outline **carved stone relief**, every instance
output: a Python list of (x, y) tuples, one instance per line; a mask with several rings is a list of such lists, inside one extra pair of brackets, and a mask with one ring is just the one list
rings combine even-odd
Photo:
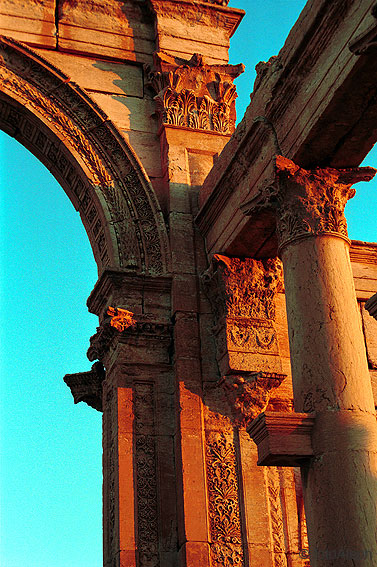
[(331, 233), (336, 234), (344, 238), (348, 239), (347, 226), (344, 211), (347, 202), (356, 194), (352, 186), (355, 182), (368, 181), (375, 175), (375, 169), (366, 167), (345, 169), (319, 168), (312, 170), (305, 170), (287, 158), (278, 155), (275, 159), (276, 165), (276, 184), (265, 187), (257, 196), (240, 207), (246, 215), (251, 215), (268, 208), (276, 210), (277, 224), (277, 230), (280, 248), (292, 241), (305, 237)]
[(259, 372), (251, 372), (236, 376), (235, 375), (225, 376), (220, 380), (219, 385), (223, 387), (233, 415), (233, 421), (236, 426), (245, 426), (254, 419), (261, 413), (266, 410), (270, 402), (270, 398), (286, 377), (286, 374), (270, 373), (261, 371)]
[(172, 125), (197, 129), (209, 130), (224, 134), (234, 132), (236, 88), (232, 81), (245, 69), (242, 65), (208, 65), (200, 55), (196, 54), (189, 61), (179, 60), (158, 52), (155, 56), (156, 65), (154, 69), (147, 67), (149, 85), (155, 95), (157, 110), (161, 124)]
[[(282, 289), (282, 269), (279, 259), (254, 260), (249, 258), (241, 259), (215, 255), (209, 268), (202, 276), (203, 287), (211, 303), (215, 323), (214, 330), (217, 346), (217, 357), (222, 375), (227, 374), (236, 375), (241, 372), (255, 372), (259, 370), (280, 371), (279, 354), (277, 335), (274, 324), (276, 313), (275, 299), (276, 293)], [(271, 362), (271, 368), (262, 365), (266, 360)]]
[(231, 432), (222, 432), (206, 431), (206, 459), (208, 495), (209, 500), (208, 509), (210, 526), (211, 548), (211, 561), (212, 567), (242, 567), (244, 564), (239, 503), (239, 490), (237, 473), (236, 454)]
[(155, 567), (159, 566), (157, 487), (157, 474), (155, 424), (154, 386), (150, 383), (135, 382), (134, 387), (135, 444), (136, 458), (136, 481), (137, 503), (137, 545), (140, 567)]
[(280, 484), (278, 468), (273, 466), (265, 468), (267, 480), (267, 489), (271, 523), (271, 531), (272, 545), (274, 560), (274, 567), (287, 567), (287, 558), (285, 552), (285, 546), (282, 508), (280, 498)]

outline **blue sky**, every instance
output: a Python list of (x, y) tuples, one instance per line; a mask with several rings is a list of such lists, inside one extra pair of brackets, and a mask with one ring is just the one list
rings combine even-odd
[[(95, 331), (97, 318), (87, 312), (86, 300), (98, 276), (89, 242), (78, 215), (61, 188), (44, 167), (27, 150), (0, 132), (1, 258), (1, 364), (3, 368), (1, 386), (1, 527), (0, 564), (5, 567), (102, 567), (101, 440), (101, 414), (83, 404), (74, 405), (70, 392), (62, 380), (64, 374), (90, 369), (86, 356), (89, 338)], [(253, 86), (255, 65), (278, 52), (304, 4), (297, 0), (266, 0), (262, 2), (231, 0), (230, 5), (247, 9), (247, 15), (232, 40), (231, 63), (246, 63), (246, 73), (237, 80), (239, 96), (237, 104), (239, 118), (243, 115)], [(377, 181), (369, 184), (358, 184), (357, 197), (347, 204), (350, 238), (377, 241), (376, 216)], [(377, 151), (368, 156), (366, 163), (377, 168)]]

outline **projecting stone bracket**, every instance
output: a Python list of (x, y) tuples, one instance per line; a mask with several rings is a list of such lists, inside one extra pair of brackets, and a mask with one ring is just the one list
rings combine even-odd
[(233, 421), (237, 426), (245, 426), (263, 412), (267, 407), (272, 396), (285, 378), (286, 374), (275, 373), (271, 372), (258, 371), (256, 372), (240, 372), (224, 376), (217, 384), (222, 387), (224, 391), (231, 410)]
[(263, 412), (248, 426), (247, 431), (256, 444), (258, 451), (258, 466), (287, 466), (292, 467), (305, 465), (314, 455), (312, 447), (311, 436), (315, 418), (314, 414), (297, 413)]
[(72, 374), (68, 374), (64, 376), (64, 381), (70, 389), (74, 399), (74, 403), (76, 404), (82, 401), (86, 403), (98, 411), (102, 411), (102, 383), (105, 378), (105, 371), (102, 364), (100, 362), (96, 362), (90, 371)]

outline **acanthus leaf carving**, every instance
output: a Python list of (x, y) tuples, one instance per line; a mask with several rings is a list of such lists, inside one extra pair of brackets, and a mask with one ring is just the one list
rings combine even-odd
[(149, 85), (155, 95), (156, 107), (162, 124), (215, 131), (224, 134), (230, 133), (234, 130), (235, 120), (235, 110), (236, 88), (232, 81), (245, 69), (242, 65), (235, 66), (229, 65), (208, 65), (200, 54), (194, 54), (190, 61), (180, 60), (177, 64), (176, 60), (164, 54), (158, 53), (154, 55), (156, 64), (153, 70), (149, 67), (146, 68), (149, 79)]
[(310, 170), (305, 170), (287, 158), (277, 154), (275, 158), (275, 172), (276, 178), (274, 184), (266, 186), (252, 199), (240, 207), (247, 216), (253, 215), (264, 209), (271, 209), (275, 211), (277, 222), (277, 231), (280, 250), (289, 243), (302, 238), (324, 234), (334, 234), (348, 240), (347, 227), (344, 210), (347, 203), (355, 194), (352, 184), (362, 181), (368, 181), (374, 177), (376, 170), (369, 167), (362, 167), (342, 169), (326, 168), (318, 168)]
[(211, 541), (211, 560), (213, 567), (240, 567), (244, 565), (239, 499), (238, 494), (239, 490), (238, 483), (235, 446), (228, 433), (222, 432), (207, 431), (206, 438), (206, 451), (207, 481), (209, 500), (208, 510), (209, 514)]

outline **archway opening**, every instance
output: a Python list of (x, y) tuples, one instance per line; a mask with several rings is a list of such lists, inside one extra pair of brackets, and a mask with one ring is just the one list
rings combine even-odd
[(97, 271), (89, 241), (79, 216), (64, 192), (46, 168), (28, 151), (15, 140), (0, 131), (0, 176), (2, 241), (1, 326), (3, 330), (1, 357), (3, 368), (1, 386), (1, 446), (2, 458), (1, 491), (2, 507), (1, 562), (8, 567), (17, 567), (22, 564), (32, 567), (98, 567), (102, 565), (101, 446), (101, 414), (84, 404), (74, 406), (70, 392), (62, 379), (65, 374), (89, 370), (90, 364), (86, 358), (89, 337), (95, 332), (97, 318), (88, 313), (85, 302), (97, 278)]

